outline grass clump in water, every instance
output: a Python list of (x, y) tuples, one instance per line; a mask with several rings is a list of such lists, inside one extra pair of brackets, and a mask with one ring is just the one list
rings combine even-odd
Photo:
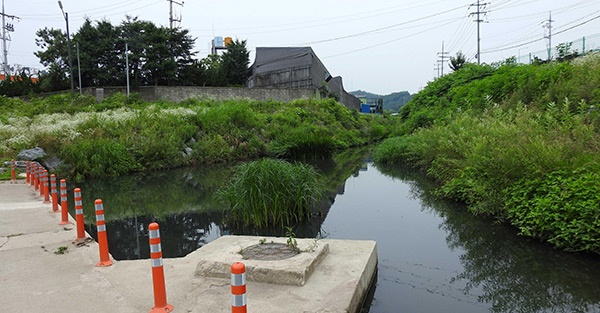
[(309, 165), (298, 163), (290, 163), (282, 160), (268, 159), (264, 159), (243, 164), (239, 166), (231, 181), (217, 192), (218, 199), (230, 208), (228, 218), (234, 224), (257, 227), (278, 226), (283, 227), (290, 224), (304, 221), (310, 218), (311, 210), (315, 203), (321, 199), (321, 193), (319, 175), (314, 168)]

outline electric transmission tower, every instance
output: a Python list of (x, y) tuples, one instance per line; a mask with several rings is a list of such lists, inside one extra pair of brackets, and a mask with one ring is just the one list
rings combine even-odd
[(477, 2), (473, 4), (470, 5), (470, 7), (475, 7), (477, 12), (473, 12), (468, 15), (472, 16), (476, 16), (476, 19), (473, 21), (477, 23), (477, 56), (478, 64), (481, 64), (480, 39), (480, 24), (485, 21), (481, 18), (487, 14), (487, 11), (482, 11), (482, 9), (486, 9), (485, 8), (488, 3), (481, 3), (480, 0), (477, 0)]
[(543, 27), (548, 29), (548, 35), (544, 37), (548, 39), (548, 49), (547, 47), (548, 53), (548, 61), (550, 61), (552, 56), (552, 22), (555, 22), (552, 19), (551, 11), (550, 11), (548, 20), (543, 23)]
[(450, 56), (449, 58), (448, 52), (444, 50), (444, 41), (442, 41), (442, 48), (441, 52), (438, 52), (438, 61), (436, 62), (440, 63), (441, 67), (441, 75), (440, 77), (444, 75), (444, 68), (446, 64), (446, 60), (449, 60)]
[(7, 58), (8, 58), (8, 54), (7, 41), (11, 41), (10, 32), (14, 32), (14, 24), (10, 23), (6, 23), (6, 19), (9, 18), (12, 20), (19, 19), (17, 16), (5, 14), (4, 0), (2, 0), (2, 14), (1, 12), (2, 20), (2, 47), (3, 55), (2, 70), (5, 74), (4, 79), (10, 79), (10, 71)]
[(169, 23), (171, 30), (173, 27), (173, 23), (176, 22), (181, 22), (181, 15), (180, 13), (179, 17), (174, 17), (173, 12), (173, 4), (176, 4), (182, 7), (183, 7), (184, 1), (181, 1), (181, 3), (177, 2), (174, 0), (166, 0), (170, 3), (169, 18)]

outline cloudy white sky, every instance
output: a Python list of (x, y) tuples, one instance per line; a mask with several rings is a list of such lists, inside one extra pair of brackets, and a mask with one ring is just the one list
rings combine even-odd
[[(333, 76), (342, 76), (346, 90), (365, 90), (380, 94), (406, 90), (415, 94), (438, 74), (435, 66), (444, 41), (444, 49), (451, 56), (461, 49), (471, 62), (476, 62), (477, 43), (476, 0), (305, 0), (301, 1), (271, 0), (185, 0), (184, 6), (174, 5), (175, 17), (181, 17), (180, 27), (188, 29), (196, 40), (197, 58), (203, 58), (208, 54), (211, 40), (214, 36), (231, 37), (246, 41), (253, 62), (255, 47), (296, 46), (311, 46)], [(481, 18), (481, 62), (491, 63), (512, 56), (527, 57), (530, 51), (542, 56), (547, 43), (549, 13), (552, 14), (552, 45), (574, 40), (573, 48), (582, 46), (581, 38), (586, 37), (586, 50), (600, 47), (600, 0), (480, 0), (480, 10), (486, 12)], [(32, 54), (39, 49), (35, 44), (36, 31), (44, 27), (65, 29), (65, 22), (57, 2), (53, 0), (4, 0), (5, 14), (17, 16), (18, 20), (7, 19), (6, 23), (15, 24), (8, 47), (8, 62), (12, 64), (41, 68), (37, 58)], [(62, 0), (64, 10), (68, 12), (71, 32), (77, 32), (85, 17), (95, 20), (107, 19), (116, 26), (129, 14), (167, 27), (169, 23), (169, 0)], [(450, 71), (446, 65), (445, 73)]]

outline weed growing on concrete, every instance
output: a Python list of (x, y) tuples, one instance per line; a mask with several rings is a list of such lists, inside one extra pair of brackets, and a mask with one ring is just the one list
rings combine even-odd
[(286, 229), (287, 244), (293, 251), (300, 252), (298, 248), (297, 239), (296, 241), (296, 236), (292, 228), (292, 227), (287, 226)]
[(65, 254), (67, 251), (68, 247), (66, 246), (60, 246), (60, 248), (59, 246), (55, 252), (54, 250), (54, 254), (58, 254), (57, 255), (61, 254)]
[(318, 239), (314, 239), (312, 244), (308, 247), (307, 248), (302, 250), (302, 252), (315, 252), (318, 247)]

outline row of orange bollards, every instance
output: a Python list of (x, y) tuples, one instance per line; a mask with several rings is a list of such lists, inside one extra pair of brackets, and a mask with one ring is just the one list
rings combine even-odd
[[(148, 227), (154, 298), (154, 306), (149, 313), (168, 312), (173, 312), (173, 306), (167, 303), (160, 234), (158, 223), (152, 222)], [(52, 212), (58, 212), (58, 199), (56, 179), (55, 173), (50, 175), (50, 186), (48, 186), (48, 171), (38, 163), (27, 161), (26, 166), (26, 183), (34, 187), (44, 199), (44, 203), (52, 203)], [(232, 313), (246, 313), (247, 309), (245, 264), (236, 261), (231, 267), (231, 286), (232, 300), (231, 307)], [(103, 203), (101, 199), (97, 199), (94, 204), (95, 210), (100, 261), (95, 266), (102, 267), (113, 265), (109, 254)], [(74, 200), (76, 217), (77, 237), (74, 242), (85, 240), (84, 218), (81, 192), (81, 188), (74, 188)], [(61, 178), (60, 185), (61, 225), (70, 224), (68, 216), (68, 202), (66, 180)], [(16, 182), (15, 171), (15, 163), (13, 159), (12, 164), (11, 183)]]

